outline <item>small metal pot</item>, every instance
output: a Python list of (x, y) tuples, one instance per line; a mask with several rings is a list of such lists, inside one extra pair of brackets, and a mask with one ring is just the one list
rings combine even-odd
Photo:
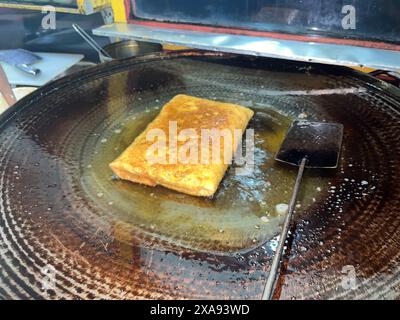
[(158, 52), (162, 50), (162, 45), (157, 43), (144, 42), (132, 40), (125, 40), (120, 42), (112, 43), (102, 48), (113, 58), (107, 57), (100, 53), (99, 54), (99, 58), (101, 62), (107, 62), (116, 59), (122, 59), (137, 56), (143, 55), (151, 53)]

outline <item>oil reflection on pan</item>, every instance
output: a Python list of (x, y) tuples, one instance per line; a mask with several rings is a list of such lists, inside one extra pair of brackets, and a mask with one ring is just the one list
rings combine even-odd
[[(395, 298), (399, 296), (399, 212), (398, 167), (400, 158), (398, 101), (399, 93), (363, 75), (342, 68), (211, 53), (186, 52), (173, 55), (148, 57), (109, 63), (50, 84), (20, 102), (1, 118), (0, 237), (0, 298), (193, 298), (260, 299), (282, 218), (273, 211), (276, 204), (287, 202), (294, 179), (292, 170), (272, 160), (288, 126), (296, 118), (343, 123), (345, 130), (344, 142), (338, 171), (307, 173), (296, 217), (277, 297), (285, 299), (352, 298)], [(202, 199), (181, 194), (159, 187), (151, 188), (113, 179), (108, 165), (154, 117), (165, 102), (178, 93), (242, 104), (255, 110), (256, 115), (249, 125), (256, 130), (256, 163), (254, 176), (237, 178), (230, 169), (213, 199)]]

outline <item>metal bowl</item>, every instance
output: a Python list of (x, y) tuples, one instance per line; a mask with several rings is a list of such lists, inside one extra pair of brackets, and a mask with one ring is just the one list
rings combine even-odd
[(157, 43), (144, 42), (132, 40), (125, 40), (123, 41), (109, 44), (103, 48), (112, 58), (107, 57), (102, 54), (99, 54), (99, 58), (101, 62), (107, 62), (116, 59), (121, 59), (143, 55), (151, 53), (158, 52), (162, 50), (162, 45)]

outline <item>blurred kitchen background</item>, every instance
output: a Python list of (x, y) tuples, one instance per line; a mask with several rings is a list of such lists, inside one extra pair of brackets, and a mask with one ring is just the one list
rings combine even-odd
[[(57, 12), (56, 15), (56, 30), (42, 28), (42, 20), (45, 14), (38, 10), (31, 10), (11, 8), (0, 8), (0, 49), (8, 49), (23, 48), (31, 51), (73, 53), (79, 53), (84, 55), (86, 60), (95, 62), (99, 61), (98, 55), (79, 35), (71, 26), (76, 23), (91, 35), (91, 30), (104, 24), (105, 22), (102, 12), (97, 12), (87, 15)], [(103, 47), (111, 41), (106, 37), (92, 36)], [(111, 16), (111, 10), (108, 14)]]

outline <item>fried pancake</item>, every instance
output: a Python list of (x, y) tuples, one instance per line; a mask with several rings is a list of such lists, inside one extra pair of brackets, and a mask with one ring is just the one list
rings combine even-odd
[[(235, 138), (234, 129), (244, 131), (249, 121), (254, 114), (252, 110), (238, 105), (214, 101), (180, 94), (165, 104), (160, 113), (118, 158), (110, 163), (110, 167), (117, 176), (123, 179), (151, 186), (160, 185), (184, 193), (196, 196), (212, 196), (216, 191), (238, 146), (240, 139)], [(212, 140), (205, 140), (211, 143), (204, 143), (202, 134), (211, 129), (223, 130), (228, 135), (222, 137), (219, 144), (212, 144)], [(155, 136), (158, 143), (155, 147)]]

